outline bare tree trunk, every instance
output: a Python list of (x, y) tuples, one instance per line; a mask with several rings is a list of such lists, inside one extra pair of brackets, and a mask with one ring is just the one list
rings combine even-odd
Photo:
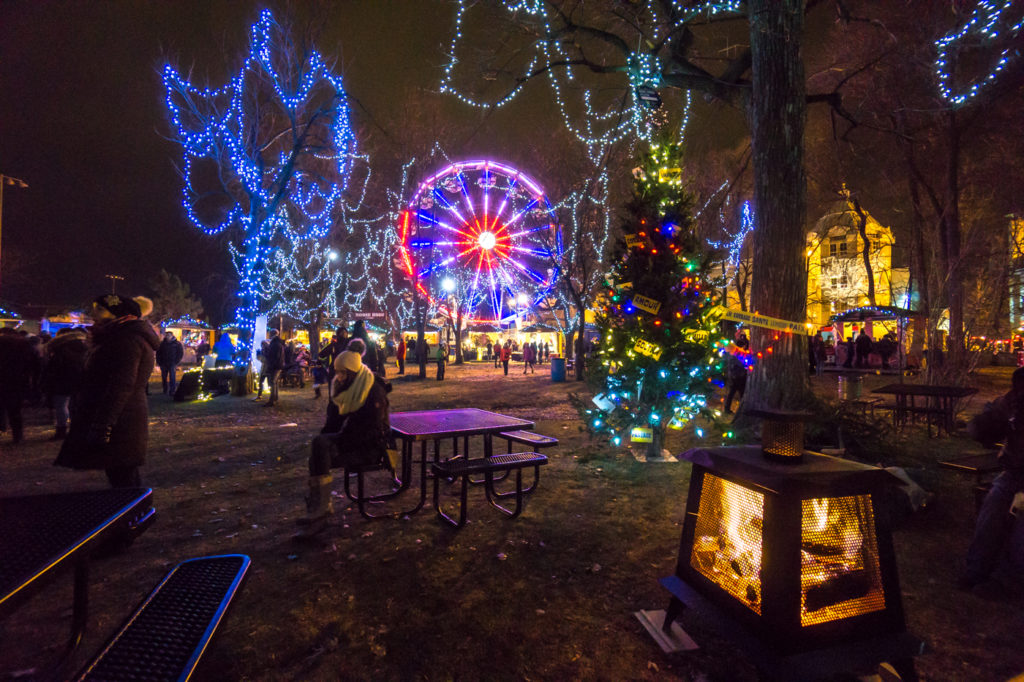
[(863, 263), (865, 268), (868, 284), (867, 295), (870, 306), (877, 306), (876, 299), (873, 270), (870, 257), (870, 251), (871, 245), (867, 235), (866, 227), (867, 225), (867, 216), (862, 208), (858, 199), (853, 198), (852, 202), (859, 219), (858, 224), (858, 231), (863, 242)]
[(461, 306), (460, 306), (454, 321), (454, 335), (456, 347), (455, 360), (454, 364), (459, 365), (464, 364), (464, 355), (462, 345), (463, 319)]
[[(801, 0), (751, 0), (748, 4), (752, 58), (752, 85), (750, 109), (755, 203), (757, 208), (758, 224), (754, 232), (752, 308), (757, 313), (802, 323), (806, 316), (806, 273), (803, 261), (805, 241), (806, 180), (803, 166), (806, 111), (805, 80), (801, 52), (805, 3)], [(775, 332), (754, 327), (750, 347), (756, 353), (762, 353), (752, 377), (744, 403), (750, 407), (791, 408), (806, 401), (809, 394), (805, 335), (783, 334), (775, 341)]]
[(952, 372), (957, 374), (966, 369), (966, 348), (964, 334), (962, 265), (961, 260), (961, 231), (959, 209), (959, 175), (960, 137), (955, 110), (950, 109), (947, 114), (948, 124), (947, 199), (942, 218), (942, 226), (944, 249), (946, 256), (946, 287), (948, 295), (949, 315), (948, 363)]

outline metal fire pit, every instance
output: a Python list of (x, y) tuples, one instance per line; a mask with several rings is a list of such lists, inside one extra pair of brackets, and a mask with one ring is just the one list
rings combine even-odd
[(816, 676), (831, 664), (837, 673), (865, 663), (887, 661), (913, 674), (912, 657), (921, 644), (906, 631), (890, 530), (879, 516), (881, 492), (895, 481), (882, 469), (806, 451), (796, 464), (765, 459), (759, 446), (691, 450), (681, 456), (694, 464), (675, 575), (661, 581), (673, 595), (662, 629), (667, 633), (686, 605), (719, 624), (726, 635), (739, 639), (757, 663), (768, 669), (785, 668), (785, 679), (800, 679), (800, 670), (810, 659)]

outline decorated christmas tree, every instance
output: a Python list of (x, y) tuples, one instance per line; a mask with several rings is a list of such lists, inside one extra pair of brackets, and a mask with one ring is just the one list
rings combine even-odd
[(680, 167), (680, 148), (674, 143), (653, 144), (634, 171), (634, 194), (626, 207), (623, 234), (612, 251), (608, 285), (596, 315), (600, 336), (591, 375), (604, 385), (591, 404), (580, 405), (591, 432), (608, 436), (613, 444), (645, 443), (647, 457), (660, 457), (666, 428), (683, 428), (693, 417), (707, 411), (708, 397), (721, 382), (722, 368), (714, 309), (717, 303), (711, 266), (720, 256), (693, 232), (690, 195), (684, 190)]

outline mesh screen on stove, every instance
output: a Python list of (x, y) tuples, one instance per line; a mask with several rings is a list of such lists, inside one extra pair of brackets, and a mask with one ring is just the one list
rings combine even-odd
[(853, 617), (885, 608), (873, 509), (870, 494), (845, 497), (806, 499), (802, 501), (801, 558), (801, 626), (808, 626)]
[(758, 614), (761, 614), (761, 574), (764, 507), (764, 495), (755, 491), (710, 474), (704, 474), (690, 562), (693, 568)]

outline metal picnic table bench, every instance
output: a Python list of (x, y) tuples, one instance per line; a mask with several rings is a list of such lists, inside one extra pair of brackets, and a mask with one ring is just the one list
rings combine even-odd
[[(958, 400), (976, 394), (978, 389), (972, 387), (922, 384), (894, 383), (874, 389), (871, 393), (893, 395), (895, 399), (893, 405), (883, 407), (893, 410), (893, 425), (897, 428), (903, 427), (916, 415), (924, 416), (930, 437), (933, 422), (940, 433), (943, 429), (950, 435), (955, 428), (955, 409)], [(915, 400), (918, 396), (925, 398), (925, 405), (917, 405)]]

